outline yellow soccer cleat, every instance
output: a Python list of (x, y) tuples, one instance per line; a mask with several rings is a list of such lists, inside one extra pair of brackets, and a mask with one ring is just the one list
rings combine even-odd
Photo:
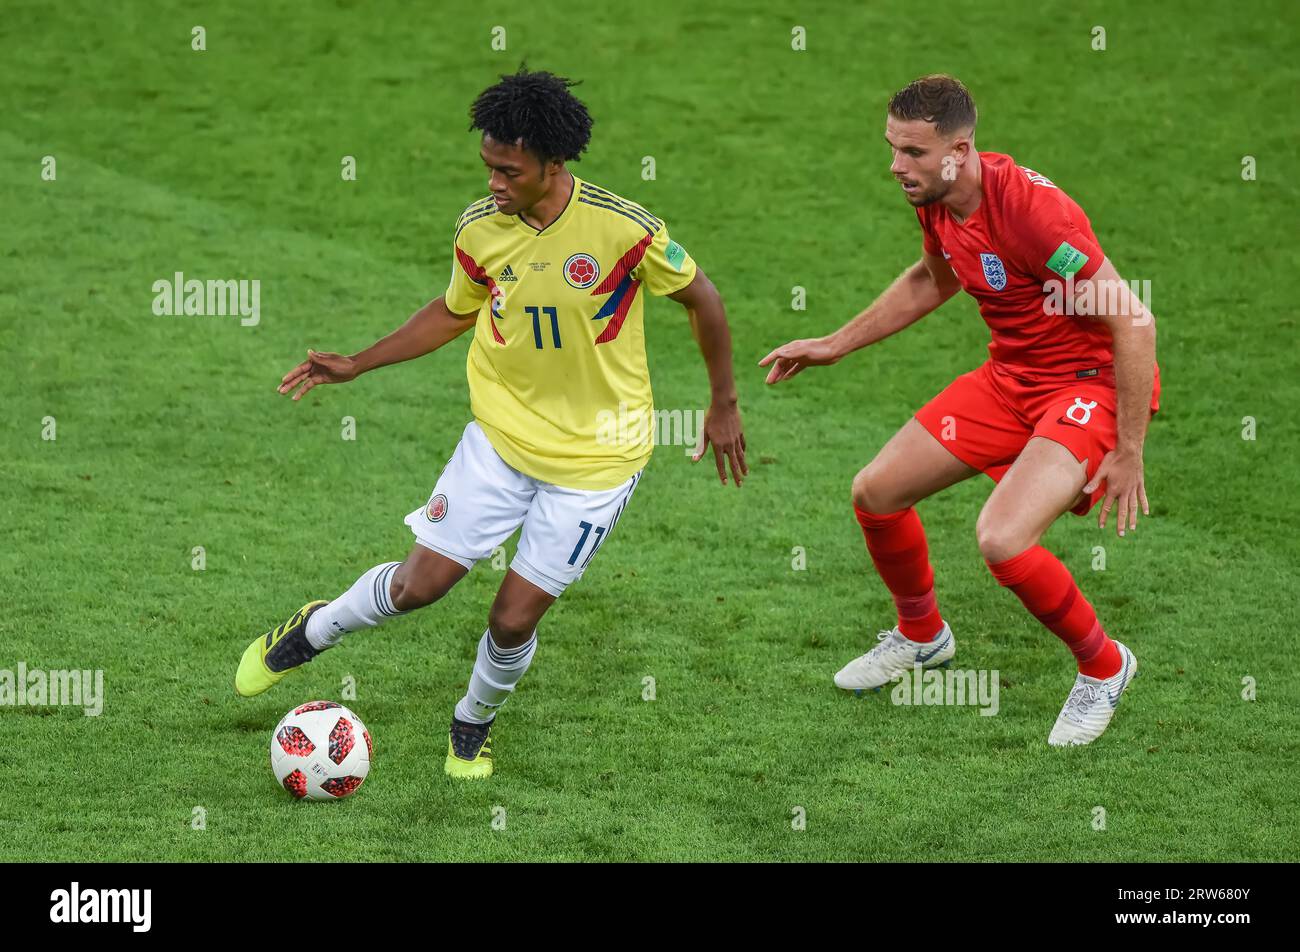
[(493, 774), (491, 735), (492, 721), (481, 725), (460, 721), (453, 717), (449, 735), (449, 746), (445, 764), (445, 771), (448, 776), (459, 779), (486, 779)]
[(264, 692), (284, 678), (288, 673), (315, 657), (319, 652), (308, 643), (305, 636), (307, 619), (317, 610), (329, 602), (322, 600), (307, 603), (285, 622), (252, 642), (242, 656), (235, 677), (235, 691), (240, 696), (251, 697)]

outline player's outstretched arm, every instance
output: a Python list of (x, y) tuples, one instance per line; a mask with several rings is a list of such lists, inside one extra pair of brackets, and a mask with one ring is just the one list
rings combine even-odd
[(283, 377), (277, 392), (285, 394), (299, 388), (292, 398), (295, 402), (311, 389), (319, 384), (347, 382), (372, 369), (418, 357), (437, 349), (474, 326), (476, 314), (458, 315), (450, 311), (441, 295), (417, 311), (400, 327), (368, 348), (352, 356), (308, 350), (308, 358)]
[(871, 305), (834, 333), (821, 338), (796, 340), (775, 349), (759, 362), (760, 368), (772, 365), (765, 382), (771, 384), (788, 379), (807, 367), (833, 364), (849, 353), (875, 343), (905, 328), (940, 306), (959, 289), (959, 283), (951, 268), (941, 256), (924, 254), (922, 259), (902, 273)]
[(1143, 450), (1153, 392), (1156, 355), (1155, 318), (1106, 258), (1090, 279), (1075, 283), (1076, 313), (1089, 315), (1106, 324), (1111, 330), (1117, 394), (1117, 447), (1105, 455), (1093, 477), (1083, 489), (1090, 494), (1104, 481), (1106, 485), (1105, 496), (1099, 512), (1099, 527), (1104, 529), (1111, 507), (1118, 504), (1116, 530), (1121, 537), (1127, 529), (1136, 529), (1139, 506), (1145, 516), (1151, 514), (1144, 483)]
[(709, 278), (697, 266), (697, 274), (688, 286), (668, 296), (686, 308), (691, 325), (707, 367), (711, 388), (711, 402), (706, 414), (700, 443), (692, 457), (697, 463), (711, 444), (721, 484), (728, 482), (724, 459), (729, 461), (734, 484), (739, 488), (748, 471), (745, 455), (746, 447), (733, 372), (731, 338), (721, 296)]

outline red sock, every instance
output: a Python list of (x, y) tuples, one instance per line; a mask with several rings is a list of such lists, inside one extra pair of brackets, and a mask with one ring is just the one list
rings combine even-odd
[(944, 628), (933, 591), (933, 572), (928, 559), (928, 548), (924, 531), (915, 509), (909, 508), (886, 516), (867, 512), (855, 506), (854, 511), (863, 532), (872, 561), (896, 603), (899, 631), (911, 641), (930, 642)]
[(1089, 677), (1108, 678), (1119, 672), (1122, 660), (1115, 642), (1105, 634), (1091, 605), (1082, 594), (1066, 567), (1044, 547), (1034, 546), (1012, 558), (998, 563), (988, 563), (991, 571), (1001, 585), (1010, 588), (1038, 620), (1065, 642), (1075, 656), (1081, 673)]

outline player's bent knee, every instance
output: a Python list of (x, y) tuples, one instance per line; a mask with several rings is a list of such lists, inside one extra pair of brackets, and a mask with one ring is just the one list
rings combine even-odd
[(867, 501), (868, 497), (867, 488), (868, 477), (867, 470), (863, 469), (856, 474), (852, 482), (851, 491), (852, 502), (856, 508), (866, 511), (871, 511)]
[(494, 604), (489, 613), (488, 625), (494, 641), (502, 648), (516, 647), (527, 641), (536, 627), (536, 619), (519, 610), (499, 606)]
[(855, 476), (852, 483), (852, 500), (855, 507), (866, 512), (881, 512), (876, 507), (877, 498), (874, 489), (874, 476), (869, 466), (858, 472)]
[(408, 570), (408, 563), (403, 563), (394, 574), (390, 587), (390, 598), (397, 611), (409, 611), (429, 605), (441, 598), (449, 588), (434, 579), (419, 576)]
[(985, 561), (991, 564), (999, 563), (1014, 557), (1032, 546), (1036, 540), (1025, 538), (1022, 532), (998, 524), (982, 514), (976, 525), (977, 545)]
[(897, 498), (891, 496), (882, 485), (883, 480), (871, 465), (862, 470), (855, 476), (852, 486), (852, 503), (859, 509), (866, 512), (884, 515), (907, 508), (906, 503), (900, 504)]

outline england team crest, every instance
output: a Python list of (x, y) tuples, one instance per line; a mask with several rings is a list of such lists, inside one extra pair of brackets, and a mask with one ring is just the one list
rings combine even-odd
[(1001, 291), (1006, 287), (1007, 277), (1003, 263), (997, 255), (989, 253), (981, 253), (980, 257), (984, 275), (987, 283), (992, 290)]

